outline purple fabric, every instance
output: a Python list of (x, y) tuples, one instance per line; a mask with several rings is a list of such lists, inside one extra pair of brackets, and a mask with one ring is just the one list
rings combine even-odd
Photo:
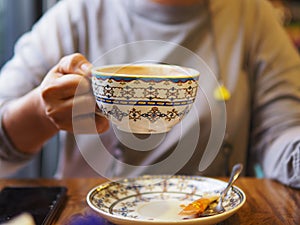
[(87, 213), (85, 214), (77, 214), (71, 217), (67, 224), (65, 225), (113, 225), (115, 224), (111, 223), (105, 219), (98, 215), (93, 213)]

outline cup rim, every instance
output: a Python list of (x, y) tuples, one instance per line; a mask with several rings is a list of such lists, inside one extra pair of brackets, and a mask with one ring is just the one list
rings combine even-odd
[[(195, 69), (188, 67), (170, 64), (157, 64), (153, 63), (141, 64), (127, 64), (123, 63), (125, 64), (113, 64), (102, 66), (98, 66), (92, 67), (91, 72), (92, 76), (96, 75), (107, 76), (121, 77), (140, 78), (196, 78), (200, 76), (200, 72)], [(175, 74), (168, 75), (140, 74), (126, 74), (122, 73), (110, 72), (99, 71), (99, 69), (116, 68), (116, 70), (118, 68), (127, 67), (125, 66), (136, 67), (144, 66), (149, 67), (162, 67), (167, 68), (176, 67), (182, 69), (187, 73), (185, 74), (183, 73), (179, 75), (180, 74), (174, 75)]]

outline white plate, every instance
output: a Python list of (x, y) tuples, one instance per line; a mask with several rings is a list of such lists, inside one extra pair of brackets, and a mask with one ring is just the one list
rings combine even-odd
[(150, 225), (148, 224), (163, 225), (181, 224), (188, 225), (203, 225), (214, 224), (224, 220), (240, 209), (245, 202), (246, 196), (242, 190), (235, 186), (232, 189), (224, 202), (225, 212), (212, 216), (188, 219), (178, 215), (182, 208), (180, 206), (185, 205), (203, 196), (219, 194), (226, 186), (226, 182), (216, 179), (198, 176), (142, 176), (142, 177), (123, 179), (102, 184), (92, 189), (87, 196), (87, 202), (91, 208), (98, 212), (104, 218), (113, 223), (121, 225)]

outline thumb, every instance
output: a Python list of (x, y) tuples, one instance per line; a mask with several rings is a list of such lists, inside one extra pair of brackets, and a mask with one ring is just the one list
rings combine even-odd
[(64, 57), (60, 60), (58, 64), (57, 63), (56, 71), (62, 74), (77, 74), (86, 76), (90, 75), (90, 71), (92, 67), (92, 65), (83, 55), (79, 53), (75, 53)]

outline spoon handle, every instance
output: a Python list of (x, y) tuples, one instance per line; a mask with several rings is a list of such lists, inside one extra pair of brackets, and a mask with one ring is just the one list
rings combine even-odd
[(243, 165), (241, 164), (236, 164), (232, 169), (232, 170), (229, 181), (226, 187), (222, 192), (221, 198), (223, 199), (235, 181), (236, 181), (240, 174), (243, 169)]

